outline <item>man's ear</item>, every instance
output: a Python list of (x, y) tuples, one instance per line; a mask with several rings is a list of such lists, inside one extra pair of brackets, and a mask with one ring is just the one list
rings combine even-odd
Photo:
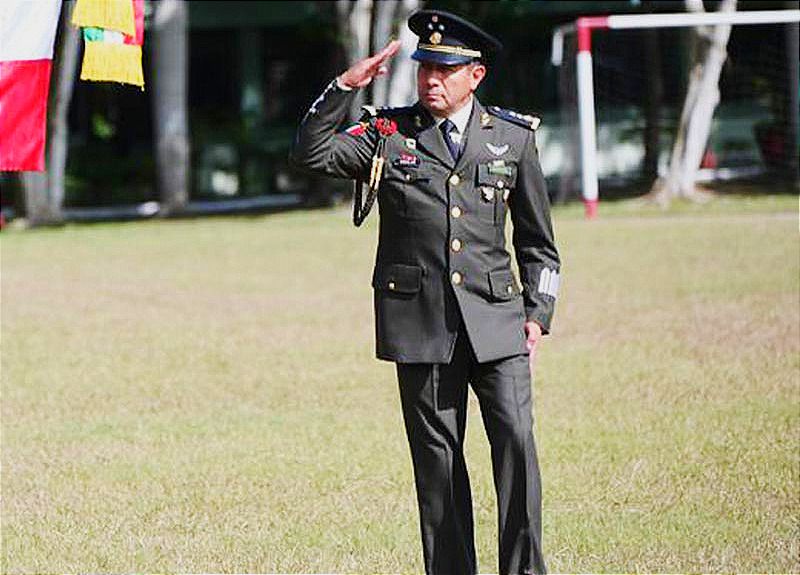
[(487, 71), (485, 65), (481, 63), (477, 63), (472, 66), (470, 71), (470, 75), (472, 86), (473, 91), (477, 88), (485, 76)]

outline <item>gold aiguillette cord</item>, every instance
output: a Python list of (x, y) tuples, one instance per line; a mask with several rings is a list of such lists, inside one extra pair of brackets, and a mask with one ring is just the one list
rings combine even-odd
[(385, 162), (383, 155), (386, 136), (381, 135), (377, 144), (375, 153), (372, 159), (368, 189), (367, 195), (362, 205), (361, 201), (363, 181), (356, 179), (355, 186), (353, 220), (354, 225), (359, 228), (370, 212), (377, 196)]

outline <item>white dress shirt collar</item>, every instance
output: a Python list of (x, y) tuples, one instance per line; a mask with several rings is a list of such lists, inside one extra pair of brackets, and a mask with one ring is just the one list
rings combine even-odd
[(437, 127), (446, 119), (449, 119), (455, 125), (459, 135), (463, 135), (465, 133), (470, 117), (473, 105), (474, 96), (471, 96), (466, 104), (458, 110), (446, 118), (436, 118), (435, 120)]

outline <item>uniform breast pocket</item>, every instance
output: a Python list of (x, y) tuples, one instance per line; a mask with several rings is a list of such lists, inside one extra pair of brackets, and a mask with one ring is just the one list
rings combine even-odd
[(517, 164), (500, 160), (495, 160), (485, 163), (478, 164), (476, 171), (477, 212), (482, 220), (493, 225), (501, 225), (505, 222), (508, 199), (516, 186), (517, 174)]

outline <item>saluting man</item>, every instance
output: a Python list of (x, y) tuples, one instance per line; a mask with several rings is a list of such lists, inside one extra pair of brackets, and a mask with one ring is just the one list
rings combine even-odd
[[(413, 464), (418, 499), (425, 569), (428, 574), (471, 574), (477, 572), (471, 494), (463, 449), (469, 384), (477, 396), (490, 445), (498, 504), (500, 573), (545, 573), (541, 542), (541, 495), (540, 476), (532, 429), (531, 364), (541, 336), (549, 331), (559, 280), (559, 258), (553, 238), (549, 204), (534, 138), (539, 119), (480, 103), (473, 94), (485, 76), (488, 57), (502, 47), (497, 40), (466, 20), (442, 11), (426, 10), (413, 14), (407, 24), (419, 38), (416, 52), (418, 102), (409, 107), (376, 110), (367, 106), (362, 121), (337, 134), (355, 92), (386, 71), (386, 64), (400, 47), (393, 41), (382, 51), (353, 65), (329, 85), (304, 117), (291, 155), (294, 162), (316, 172), (367, 183), (379, 204), (379, 240), (373, 277), (377, 358), (396, 362), (402, 408)], [(513, 240), (522, 289), (513, 274), (505, 239), (506, 211), (513, 221)]]

